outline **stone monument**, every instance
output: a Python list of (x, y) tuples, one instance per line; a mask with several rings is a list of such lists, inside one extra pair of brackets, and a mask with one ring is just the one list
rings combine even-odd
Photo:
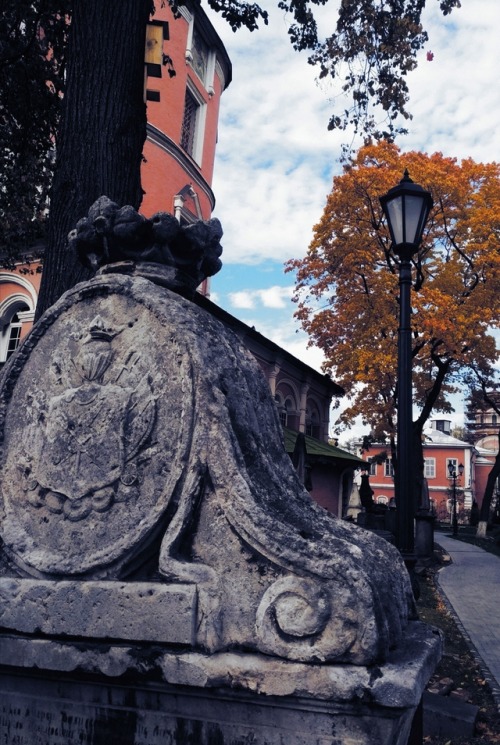
[(147, 220), (128, 207), (119, 208), (103, 196), (70, 235), (70, 246), (97, 272), (94, 278), (71, 289), (44, 315), (3, 372), (0, 393), (1, 484), (0, 627), (0, 732), (2, 741), (19, 745), (133, 745), (336, 745), (405, 745), (424, 686), (440, 656), (440, 637), (416, 618), (410, 582), (398, 552), (379, 537), (335, 518), (311, 501), (286, 454), (277, 411), (259, 366), (231, 332), (190, 299), (200, 281), (220, 269), (220, 225), (216, 219), (184, 228), (164, 212)]

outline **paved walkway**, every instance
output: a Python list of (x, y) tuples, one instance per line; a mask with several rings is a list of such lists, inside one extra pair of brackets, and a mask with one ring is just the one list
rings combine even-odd
[(496, 700), (500, 702), (500, 558), (473, 545), (452, 538), (450, 534), (436, 532), (435, 541), (452, 558), (452, 563), (439, 571), (438, 578), (439, 584), (480, 658), (481, 667), (492, 674), (488, 677), (494, 691)]

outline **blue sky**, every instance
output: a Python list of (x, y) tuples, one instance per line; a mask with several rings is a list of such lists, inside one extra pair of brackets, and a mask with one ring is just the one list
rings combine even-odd
[[(288, 258), (305, 256), (315, 223), (319, 222), (334, 175), (339, 172), (340, 145), (351, 135), (326, 131), (329, 117), (343, 103), (329, 83), (317, 83), (315, 69), (307, 64), (306, 55), (294, 52), (287, 38), (287, 16), (274, 5), (264, 5), (270, 12), (270, 25), (250, 34), (244, 28), (234, 34), (221, 18), (208, 11), (233, 63), (233, 80), (222, 99), (213, 187), (217, 201), (214, 215), (221, 220), (224, 231), (223, 270), (212, 279), (212, 300), (318, 370), (323, 359), (320, 350), (307, 348), (307, 338), (293, 318), (293, 275), (283, 273), (283, 264)], [(481, 162), (500, 159), (500, 88), (498, 84), (500, 0), (463, 0), (462, 7), (444, 19), (437, 0), (428, 0), (424, 21), (430, 40), (421, 54), (419, 68), (408, 76), (411, 97), (410, 110), (415, 118), (409, 123), (410, 134), (397, 142), (403, 150), (439, 151), (459, 159), (469, 156)], [(334, 22), (337, 0), (330, 0), (322, 10), (321, 24), (326, 30)], [(435, 55), (430, 63), (426, 58), (427, 50)], [(453, 419), (461, 424), (461, 411)], [(366, 430), (355, 427), (353, 434)]]

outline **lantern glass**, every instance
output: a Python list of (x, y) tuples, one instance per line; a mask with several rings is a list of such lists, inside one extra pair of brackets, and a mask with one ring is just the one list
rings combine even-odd
[(395, 248), (399, 246), (406, 246), (416, 250), (421, 240), (426, 221), (433, 204), (431, 194), (410, 179), (407, 170), (399, 185), (390, 190), (387, 194), (379, 199), (387, 219), (392, 241)]

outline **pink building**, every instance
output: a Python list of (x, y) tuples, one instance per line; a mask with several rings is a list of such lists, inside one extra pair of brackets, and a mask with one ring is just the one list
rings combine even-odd
[[(475, 497), (480, 507), (481, 505), (488, 477), (497, 456), (499, 444), (500, 417), (494, 408), (489, 407), (479, 411), (475, 412), (473, 419), (467, 423), (468, 430), (472, 432), (474, 436), (476, 453), (475, 458)], [(489, 392), (493, 399), (500, 405), (500, 394), (493, 392)], [(497, 480), (496, 492), (500, 496), (500, 480)]]
[[(456, 491), (459, 520), (466, 521), (475, 496), (474, 453), (474, 446), (451, 435), (451, 422), (447, 420), (434, 420), (424, 432), (424, 474), (428, 488), (430, 500), (438, 518), (445, 521), (449, 519), (453, 501), (452, 484), (449, 474), (448, 466), (452, 463), (457, 474), (459, 465), (465, 466), (463, 476), (457, 476)], [(369, 481), (374, 493), (373, 498), (376, 503), (388, 505), (394, 497), (394, 472), (389, 444), (376, 443), (368, 451), (358, 452), (369, 464)], [(380, 458), (385, 452), (386, 458)]]

